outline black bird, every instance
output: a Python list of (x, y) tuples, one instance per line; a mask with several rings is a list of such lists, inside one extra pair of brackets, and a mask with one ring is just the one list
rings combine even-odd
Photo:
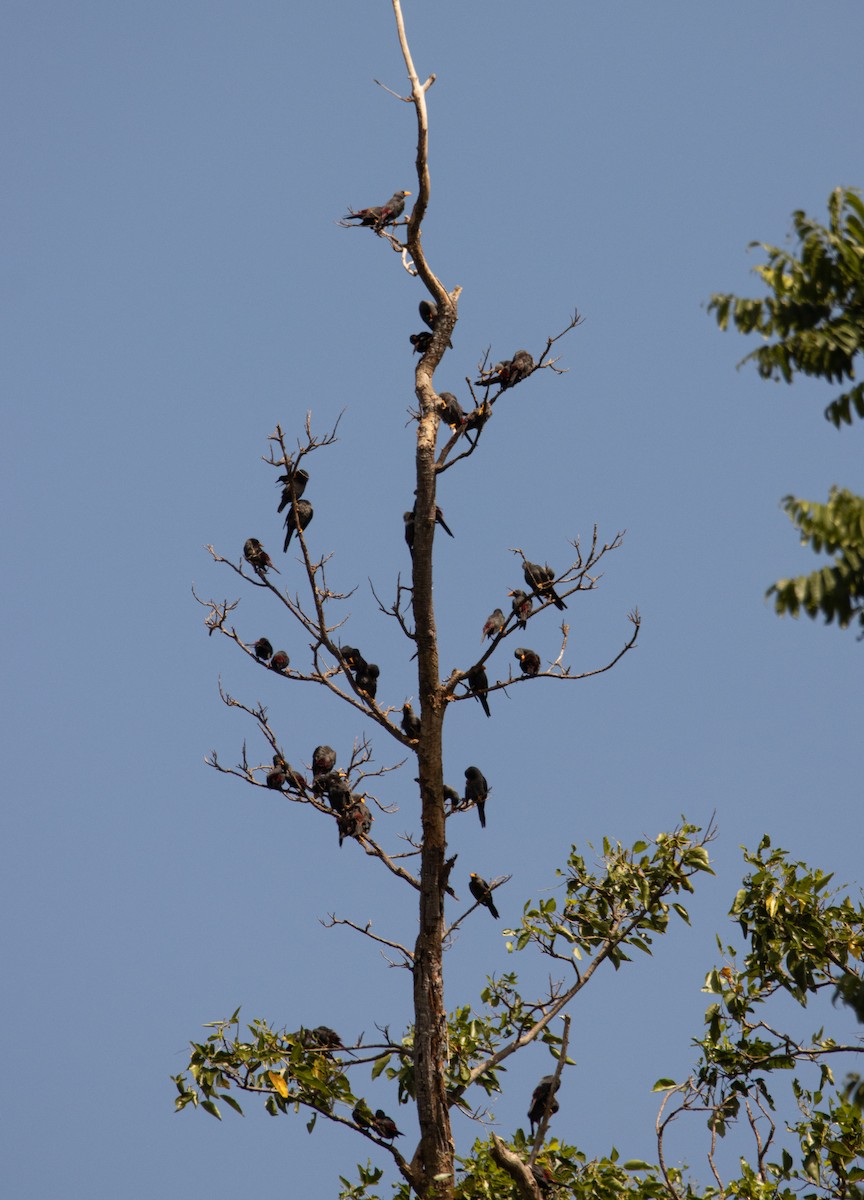
[[(435, 303), (424, 299), (419, 304), (419, 310), (420, 316), (423, 321), (430, 329), (434, 331), (438, 316), (438, 308)], [(448, 348), (452, 348), (452, 341), (448, 340)]]
[(462, 803), (462, 798), (455, 789), (445, 784), (442, 790), (442, 796), (445, 801), (450, 800), (451, 811), (454, 811), (460, 807)]
[(313, 778), (332, 772), (337, 760), (337, 755), (335, 750), (331, 747), (327, 745), (317, 746), (313, 753), (312, 764)]
[(379, 1136), (387, 1140), (391, 1140), (404, 1135), (398, 1129), (395, 1123), (382, 1109), (377, 1109), (374, 1115), (372, 1126)]
[(358, 838), (369, 833), (373, 818), (369, 809), (359, 797), (352, 796), (337, 818), (340, 848), (346, 837)]
[(364, 1130), (372, 1128), (374, 1119), (370, 1109), (362, 1100), (355, 1107), (352, 1112), (352, 1118), (357, 1125)]
[(488, 403), (484, 402), (466, 416), (464, 427), (464, 432), (473, 431), (479, 432), (483, 427), (491, 415), (492, 411), (491, 407)]
[(365, 664), (362, 671), (358, 669), (355, 673), (355, 682), (358, 689), (366, 692), (369, 697), (374, 699), (377, 693), (378, 679), (380, 673), (380, 669), (376, 663)]
[(271, 789), (276, 790), (281, 790), (286, 781), (286, 777), (283, 771), (277, 768), (275, 768), (266, 775), (266, 786)]
[(287, 784), (299, 790), (304, 790), (307, 786), (306, 778), (294, 770), (281, 753), (277, 752), (273, 757), (273, 764), (274, 768), (280, 771), (285, 775)]
[(409, 335), (409, 340), (414, 348), (414, 353), (421, 354), (425, 354), (431, 344), (433, 337), (431, 333), (422, 332)]
[(516, 616), (518, 626), (523, 629), (527, 629), (527, 619), (530, 615), (533, 607), (533, 603), (530, 597), (522, 589), (515, 589), (508, 593), (512, 598), (512, 610)]
[(367, 664), (359, 649), (350, 646), (340, 647), (340, 655), (343, 661), (352, 671), (361, 672), (366, 668)]
[(281, 499), (277, 510), (280, 514), (286, 506), (292, 502), (292, 483), (293, 485), (293, 499), (299, 500), (303, 494), (309, 479), (309, 473), (304, 468), (295, 468), (284, 474), (279, 476), (278, 480), (283, 486)]
[(491, 890), (489, 884), (475, 873), (471, 872), (470, 876), (469, 889), (473, 897), (482, 905), (487, 907), (494, 919), (499, 919), (499, 914), (492, 898)]
[(413, 548), (415, 532), (415, 516), (413, 511), (403, 513), (404, 527), (404, 532), (405, 540), (413, 557)]
[(326, 1026), (322, 1025), (307, 1031), (303, 1040), (305, 1045), (331, 1049), (343, 1049), (343, 1044), (339, 1035), (332, 1029)]
[(556, 1080), (555, 1075), (549, 1075), (542, 1078), (532, 1093), (531, 1104), (527, 1115), (531, 1124), (531, 1134), (534, 1135), (534, 1128), (541, 1120), (546, 1110), (548, 1103), (550, 1116), (558, 1111), (560, 1106), (554, 1095), (560, 1085), (560, 1080)]
[(514, 653), (514, 657), (519, 661), (523, 676), (536, 676), (539, 672), (541, 664), (539, 656), (532, 650), (524, 648), (517, 648)]
[(526, 378), (532, 373), (535, 368), (534, 360), (530, 353), (525, 350), (519, 350), (514, 355), (510, 364), (510, 384), (515, 384)]
[(414, 740), (419, 740), (421, 728), (421, 724), (420, 717), (415, 714), (410, 703), (406, 702), (403, 706), (402, 711), (403, 715), (401, 725), (403, 731), (408, 738)]
[(484, 666), (477, 664), (468, 671), (466, 678), (470, 694), (474, 695), (479, 701), (487, 717), (491, 717), (487, 696), (488, 684), (488, 679)]
[(247, 562), (260, 574), (265, 574), (269, 568), (276, 570), (269, 556), (258, 539), (249, 537), (244, 544), (243, 554)]
[(284, 650), (278, 650), (272, 657), (269, 664), (270, 669), (282, 673), (287, 670), (290, 662), (289, 657)]
[(523, 566), (523, 574), (527, 585), (542, 599), (551, 599), (560, 610), (564, 610), (567, 606), (557, 594), (552, 585), (556, 575), (548, 565), (544, 566), (525, 560)]
[(287, 552), (291, 538), (295, 531), (295, 511), (296, 513), (296, 522), (299, 526), (301, 531), (305, 531), (313, 517), (314, 511), (310, 502), (304, 499), (290, 505), (285, 514), (285, 522), (286, 534), (283, 547), (283, 552)]
[(457, 398), (451, 392), (441, 392), (438, 397), (441, 404), (439, 411), (440, 418), (454, 431), (465, 424), (466, 416)]
[[(440, 507), (436, 505), (435, 512), (435, 522), (453, 539), (455, 536), (443, 517), (443, 513)], [(417, 502), (415, 489), (415, 501), (411, 516), (411, 523), (413, 527), (416, 520), (416, 514)], [(412, 527), (411, 541), (411, 545), (413, 549), (413, 529)], [(408, 534), (406, 529), (406, 542), (408, 538)]]
[(338, 813), (342, 814), (351, 802), (351, 790), (349, 781), (343, 774), (332, 772), (324, 776), (320, 776), (318, 780), (319, 788), (325, 781), (326, 793), (331, 808)]
[(486, 824), (485, 815), (485, 804), (489, 793), (489, 789), (486, 779), (476, 766), (470, 766), (465, 771), (466, 780), (464, 801), (466, 805), (476, 804), (481, 827), (485, 828)]
[(541, 1192), (545, 1194), (555, 1185), (555, 1176), (547, 1167), (534, 1163), (530, 1168), (535, 1181)]
[(343, 217), (343, 221), (359, 219), (361, 226), (372, 226), (377, 232), (387, 225), (395, 222), (404, 210), (405, 198), (412, 194), (405, 190), (395, 192), (391, 198), (383, 205), (369, 207), (358, 210), (351, 210)]
[(266, 637), (261, 637), (256, 642), (253, 647), (256, 658), (260, 661), (269, 660), (273, 654), (273, 649), (272, 645)]
[(506, 387), (509, 381), (512, 368), (512, 364), (510, 360), (505, 360), (495, 364), (492, 368), (481, 374), (481, 378), (475, 381), (475, 386), (480, 386), (489, 387), (496, 384), (502, 387)]
[(496, 608), (488, 618), (484, 624), (481, 637), (481, 641), (488, 637), (490, 641), (502, 630), (505, 624), (505, 618), (503, 612), (500, 608)]

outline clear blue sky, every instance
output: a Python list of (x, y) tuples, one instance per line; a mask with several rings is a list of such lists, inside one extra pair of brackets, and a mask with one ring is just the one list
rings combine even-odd
[[(338, 850), (330, 824), (207, 770), (202, 757), (214, 747), (231, 763), (255, 732), (219, 703), (216, 678), (245, 701), (264, 701), (296, 762), (327, 740), (345, 757), (363, 727), (316, 692), (284, 685), (206, 634), (190, 591), (233, 599), (236, 580), (210, 563), (206, 542), (235, 558), (250, 534), (273, 549), (281, 536), (272, 472), (259, 462), (276, 421), (299, 435), (307, 408), (321, 432), (344, 410), (338, 445), (314, 460), (312, 547), (333, 552), (332, 578), (354, 593), (347, 638), (381, 664), (381, 696), (394, 704), (417, 694), (403, 642), (374, 606), (367, 577), (387, 596), (407, 564), (401, 521), (412, 494), (411, 349), (421, 288), (371, 234), (337, 228), (342, 212), (415, 187), (413, 112), (373, 85), (406, 86), (388, 2), (316, 4), (7, 0), (0, 39), (4, 174), (3, 261), (4, 768), (3, 975), (6, 1081), (0, 1137), (10, 1197), (233, 1197), (247, 1190), (324, 1200), (367, 1149), (342, 1130), (305, 1131), (303, 1120), (173, 1113), (169, 1075), (182, 1069), (187, 1039), (237, 1006), (286, 1027), (327, 1022), (348, 1037), (408, 1019), (409, 981), (355, 935), (318, 924), (330, 910), (410, 939), (413, 901), (351, 843)], [(838, 434), (820, 416), (832, 393), (816, 385), (773, 386), (734, 366), (750, 346), (718, 331), (703, 306), (713, 290), (753, 291), (751, 240), (783, 241), (795, 207), (821, 214), (835, 185), (862, 185), (861, 4), (595, 3), (404, 3), (417, 70), (439, 75), (430, 95), (432, 194), (424, 246), (443, 281), (464, 288), (454, 346), (436, 380), (458, 394), (488, 345), (496, 359), (523, 345), (537, 352), (577, 306), (586, 321), (561, 347), (568, 375), (537, 378), (501, 406), (475, 457), (443, 479), (440, 501), (457, 538), (438, 540), (436, 597), (445, 670), (474, 660), (484, 619), (519, 579), (508, 546), (563, 565), (570, 537), (628, 531), (597, 592), (571, 604), (573, 669), (600, 665), (623, 643), (633, 605), (645, 618), (639, 649), (607, 676), (580, 684), (526, 686), (493, 698), (493, 719), (463, 703), (447, 719), (446, 769), (454, 783), (476, 761), (494, 786), (485, 833), (470, 813), (451, 827), (460, 873), (514, 874), (498, 898), (504, 924), (517, 920), (523, 899), (549, 888), (571, 842), (627, 841), (717, 812), (716, 872), (693, 903), (694, 922), (617, 976), (601, 974), (574, 1009), (573, 1057), (554, 1131), (592, 1154), (654, 1157), (652, 1081), (686, 1073), (707, 999), (699, 991), (741, 872), (740, 847), (763, 834), (844, 880), (861, 881), (860, 647), (852, 634), (774, 617), (762, 594), (773, 578), (812, 568), (777, 502), (788, 491), (820, 499), (835, 480), (861, 491), (861, 428)], [(497, 927), (480, 911), (448, 956), (448, 1003), (474, 1002), (485, 971), (516, 969), (542, 981), (546, 967), (508, 959)], [(523, 1121), (531, 1088), (550, 1060), (536, 1047), (513, 1064), (495, 1111), (502, 1135)], [(250, 641), (265, 632), (302, 662), (305, 639), (257, 595), (245, 595), (235, 621)], [(375, 825), (385, 846), (418, 825), (410, 771), (385, 794), (401, 811)], [(552, 613), (530, 638), (543, 656), (558, 652)], [(379, 1080), (369, 1097), (393, 1110), (395, 1094)], [(481, 1131), (457, 1119), (460, 1151)], [(382, 763), (399, 756), (376, 736)]]

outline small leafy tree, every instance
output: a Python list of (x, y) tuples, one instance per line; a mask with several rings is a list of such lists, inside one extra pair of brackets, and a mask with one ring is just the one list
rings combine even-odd
[[(598, 1158), (549, 1136), (569, 1042), (569, 1007), (600, 971), (625, 968), (634, 950), (649, 954), (673, 918), (689, 921), (685, 902), (697, 876), (711, 871), (707, 850), (715, 831), (686, 824), (629, 846), (607, 839), (597, 862), (589, 862), (575, 845), (559, 871), (559, 895), (525, 902), (520, 923), (504, 932), (510, 952), (551, 961), (557, 974), (539, 994), (524, 995), (516, 971), (489, 977), (479, 996), (444, 1009), (444, 962), (456, 931), (483, 906), (496, 916), (495, 893), (509, 878), (469, 879), (470, 902), (460, 900), (454, 826), (471, 807), (482, 813), (488, 791), (480, 769), (468, 767), (464, 792), (445, 783), (442, 763), (443, 727), (460, 703), (479, 701), (488, 713), (496, 692), (527, 686), (567, 687), (616, 666), (636, 643), (641, 622), (634, 610), (625, 643), (598, 664), (568, 662), (568, 625), (562, 623), (560, 652), (550, 663), (523, 644), (502, 668), (501, 653), (582, 592), (598, 587), (598, 565), (622, 543), (620, 534), (603, 543), (594, 530), (563, 571), (545, 566), (546, 547), (512, 550), (525, 583), (488, 619), (482, 656), (441, 678), (433, 594), (433, 546), (439, 530), (448, 531), (438, 503), (440, 481), (449, 469), (471, 470), (479, 460), (490, 424), (506, 417), (509, 392), (543, 370), (559, 371), (552, 347), (579, 324), (578, 313), (534, 355), (523, 350), (494, 365), (483, 355), (465, 405), (435, 388), (434, 377), (457, 325), (460, 288), (446, 289), (426, 260), (420, 232), (431, 198), (426, 97), (434, 76), (421, 83), (408, 48), (399, 0), (392, 1), (416, 122), (418, 195), (409, 218), (402, 218), (404, 191), (382, 206), (347, 215), (399, 256), (393, 261), (426, 287), (420, 311), (429, 330), (415, 334), (415, 505), (404, 515), (411, 565), (410, 584), (397, 577), (393, 603), (376, 598), (379, 612), (396, 623), (416, 664), (419, 712), (388, 693), (387, 680), (352, 642), (348, 596), (330, 587), (328, 553), (315, 550), (310, 466), (336, 441), (337, 429), (317, 435), (310, 414), (295, 450), (277, 425), (266, 462), (278, 474), (287, 553), (295, 545), (304, 578), (302, 593), (287, 586), (262, 543), (250, 537), (238, 563), (210, 548), (214, 561), (289, 615), (305, 646), (299, 659), (234, 626), (238, 601), (205, 600), (206, 626), (292, 691), (315, 685), (352, 710), (362, 726), (347, 764), (323, 745), (300, 767), (298, 744), (282, 745), (266, 709), (221, 692), (224, 703), (252, 722), (255, 745), (231, 768), (212, 753), (210, 767), (309, 810), (333, 826), (334, 839), (360, 848), (376, 867), (389, 872), (418, 904), (417, 936), (412, 946), (346, 918), (330, 917), (382, 947), (410, 984), (414, 1019), (402, 1033), (346, 1044), (335, 1030), (255, 1019), (242, 1025), (239, 1011), (207, 1025), (204, 1039), (192, 1041), (188, 1069), (175, 1077), (177, 1110), (197, 1106), (215, 1117), (255, 1099), (275, 1118), (298, 1111), (342, 1127), (377, 1157), (340, 1182), (343, 1200), (391, 1196), (454, 1199), (561, 1196), (684, 1196), (695, 1194), (683, 1167), (667, 1165), (668, 1125), (688, 1111), (709, 1114), (709, 1161), (720, 1186), (714, 1142), (746, 1107), (757, 1142), (755, 1164), (731, 1192), (813, 1171), (815, 1160), (769, 1163), (759, 1115), (769, 1100), (762, 1077), (781, 1062), (822, 1061), (834, 1045), (797, 1042), (754, 1020), (756, 1009), (784, 987), (803, 1003), (811, 992), (833, 984), (844, 1000), (858, 1002), (861, 913), (848, 902), (828, 904), (822, 875), (803, 874), (763, 843), (733, 910), (752, 947), (740, 969), (728, 949), (726, 965), (711, 972), (706, 987), (715, 995), (695, 1074), (682, 1084), (663, 1079), (657, 1163), (619, 1162), (616, 1151)], [(549, 1047), (552, 1068), (531, 1097), (530, 1130), (518, 1129), (508, 1138), (485, 1132), (457, 1153), (450, 1123), (454, 1109), (488, 1125), (487, 1101), (502, 1090), (507, 1060), (537, 1041)], [(862, 1145), (853, 1099), (821, 1107), (823, 1093), (801, 1090), (816, 1164), (830, 1185), (855, 1183), (848, 1155)], [(394, 808), (387, 795), (401, 766), (403, 800), (406, 771), (415, 780), (420, 831), (399, 843), (387, 825)], [(399, 1105), (412, 1106), (421, 1134), (412, 1155), (396, 1147)], [(396, 746), (403, 762), (381, 765), (369, 729)], [(390, 1084), (389, 1113), (368, 1098), (368, 1077)], [(302, 742), (302, 718), (295, 703), (293, 737)]]
[[(766, 343), (747, 355), (742, 362), (755, 361), (761, 378), (791, 382), (799, 374), (842, 384), (856, 379), (855, 368), (864, 351), (864, 203), (855, 189), (836, 189), (828, 199), (829, 222), (826, 228), (799, 210), (792, 214), (798, 254), (759, 242), (768, 262), (754, 269), (770, 290), (767, 297), (749, 300), (729, 294), (715, 294), (708, 305), (722, 330), (732, 322), (739, 333), (760, 333)], [(822, 504), (787, 495), (781, 504), (801, 536), (802, 544), (832, 556), (832, 563), (805, 575), (778, 581), (768, 590), (778, 613), (820, 615), (844, 629), (854, 622), (864, 631), (864, 498), (836, 485)], [(858, 382), (828, 403), (824, 416), (838, 428), (864, 417), (864, 382)]]

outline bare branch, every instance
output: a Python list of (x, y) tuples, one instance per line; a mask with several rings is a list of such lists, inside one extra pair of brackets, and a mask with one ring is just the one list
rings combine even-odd
[(371, 932), (372, 922), (368, 920), (365, 926), (360, 926), (350, 920), (338, 918), (333, 914), (329, 914), (327, 921), (320, 921), (325, 927), (330, 928), (341, 925), (348, 927), (376, 942), (395, 950), (403, 955), (406, 961), (400, 964), (393, 964), (398, 966), (409, 967), (413, 959), (413, 953), (399, 943), (389, 940)]

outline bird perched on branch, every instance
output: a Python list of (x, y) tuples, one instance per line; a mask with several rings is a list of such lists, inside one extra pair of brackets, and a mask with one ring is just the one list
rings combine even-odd
[(440, 404), (439, 411), (440, 419), (446, 423), (453, 431), (460, 429), (465, 424), (466, 415), (455, 395), (449, 392), (440, 392), (439, 397)]
[(271, 568), (276, 570), (269, 556), (258, 539), (249, 537), (244, 544), (243, 553), (246, 560), (259, 574), (263, 575)]
[(471, 872), (470, 876), (469, 889), (476, 901), (488, 908), (494, 919), (499, 919), (499, 914), (493, 901), (490, 887), (488, 883), (475, 873)]
[(510, 386), (524, 379), (534, 371), (535, 365), (532, 355), (527, 350), (519, 350), (514, 355), (510, 363)]
[(280, 650), (273, 654), (269, 664), (270, 669), (282, 674), (288, 669), (290, 661), (287, 654), (284, 650)]
[[(434, 332), (435, 327), (438, 317), (438, 307), (434, 302), (423, 299), (419, 305), (419, 310), (420, 316), (424, 323)], [(452, 341), (448, 340), (448, 348), (452, 348)]]
[(483, 626), (481, 638), (481, 641), (487, 638), (491, 640), (502, 630), (505, 624), (505, 618), (503, 612), (500, 608), (496, 608), (487, 619)]
[(384, 205), (367, 207), (359, 210), (351, 210), (343, 217), (343, 221), (359, 220), (361, 226), (367, 226), (372, 227), (378, 232), (386, 226), (394, 223), (404, 210), (405, 198), (412, 194), (408, 191), (396, 191)]
[(477, 664), (468, 671), (466, 678), (470, 693), (478, 699), (487, 717), (491, 717), (487, 696), (488, 686), (488, 678), (484, 666)]
[(337, 1032), (326, 1026), (322, 1025), (312, 1029), (304, 1031), (303, 1044), (309, 1048), (316, 1047), (324, 1049), (343, 1049), (343, 1043)]
[(317, 779), (318, 776), (327, 774), (331, 772), (335, 766), (337, 759), (337, 753), (333, 748), (327, 745), (322, 745), (317, 747), (313, 752), (312, 765), (313, 779)]
[(363, 801), (358, 796), (352, 796), (337, 818), (339, 837), (339, 846), (341, 847), (345, 837), (351, 837), (356, 839), (369, 833), (373, 819), (371, 812)]
[(340, 647), (340, 656), (347, 667), (353, 671), (363, 671), (367, 666), (366, 662), (358, 648), (348, 646)]
[(299, 790), (305, 790), (307, 786), (307, 782), (304, 776), (295, 771), (280, 752), (276, 752), (273, 756), (272, 760), (274, 768), (284, 774), (287, 784)]
[(253, 647), (256, 658), (260, 661), (269, 660), (273, 654), (273, 649), (272, 645), (266, 637), (261, 637), (255, 642)]
[(522, 589), (515, 589), (508, 593), (512, 598), (512, 610), (516, 617), (518, 626), (523, 629), (527, 629), (527, 619), (531, 614), (533, 607), (533, 603), (530, 597)]
[(482, 829), (486, 827), (485, 812), (485, 805), (489, 792), (488, 783), (477, 766), (470, 766), (465, 771), (466, 780), (464, 801), (465, 805), (476, 804)]
[(373, 1130), (381, 1137), (387, 1140), (391, 1140), (404, 1135), (398, 1129), (395, 1123), (382, 1109), (377, 1109), (373, 1117), (372, 1126)]
[(527, 1114), (531, 1125), (531, 1134), (534, 1135), (534, 1128), (541, 1120), (546, 1110), (548, 1103), (550, 1115), (556, 1113), (560, 1107), (558, 1101), (553, 1097), (560, 1085), (560, 1080), (556, 1079), (554, 1075), (549, 1075), (542, 1078), (532, 1093), (531, 1106)]
[(422, 332), (409, 335), (409, 340), (414, 349), (414, 353), (421, 354), (425, 354), (431, 344), (433, 336), (431, 333)]
[(514, 652), (514, 656), (519, 662), (523, 676), (536, 676), (539, 672), (541, 664), (539, 656), (532, 650), (524, 648), (517, 648)]
[(561, 611), (567, 608), (563, 600), (559, 597), (552, 586), (555, 578), (555, 572), (547, 565), (543, 566), (525, 560), (523, 566), (523, 573), (527, 585), (543, 599), (550, 598)]
[(301, 498), (289, 506), (285, 514), (285, 522), (286, 534), (283, 547), (283, 552), (287, 552), (292, 537), (295, 531), (295, 511), (296, 513), (296, 522), (301, 531), (305, 531), (313, 518), (315, 512), (310, 502)]
[(309, 479), (309, 473), (304, 468), (293, 468), (278, 477), (279, 483), (283, 485), (281, 499), (277, 510), (280, 514), (286, 506), (292, 502), (292, 485), (293, 487), (293, 499), (299, 500), (303, 494)]
[(445, 801), (450, 800), (451, 811), (454, 811), (462, 805), (462, 798), (458, 792), (453, 788), (445, 784), (442, 790), (442, 796)]
[(530, 1168), (535, 1181), (538, 1187), (543, 1194), (548, 1193), (555, 1184), (556, 1180), (554, 1174), (546, 1167), (535, 1162)]
[(414, 713), (410, 702), (406, 702), (403, 706), (402, 711), (403, 715), (401, 725), (403, 731), (408, 738), (414, 740), (419, 740), (421, 728), (421, 718)]
[(323, 784), (331, 808), (341, 815), (351, 803), (352, 795), (349, 781), (343, 773), (331, 772), (324, 776), (319, 776), (318, 781), (319, 789)]
[(286, 781), (286, 775), (279, 769), (274, 767), (267, 775), (265, 780), (267, 788), (275, 790), (281, 790)]
[(365, 663), (362, 668), (355, 671), (355, 682), (358, 689), (366, 692), (369, 697), (374, 699), (377, 694), (378, 679), (380, 674), (380, 669), (377, 664), (371, 663)]
[(518, 350), (512, 359), (496, 363), (488, 372), (483, 372), (480, 379), (475, 381), (475, 386), (481, 386), (488, 387), (496, 384), (503, 389), (513, 386), (531, 374), (535, 368), (533, 357), (526, 350)]

